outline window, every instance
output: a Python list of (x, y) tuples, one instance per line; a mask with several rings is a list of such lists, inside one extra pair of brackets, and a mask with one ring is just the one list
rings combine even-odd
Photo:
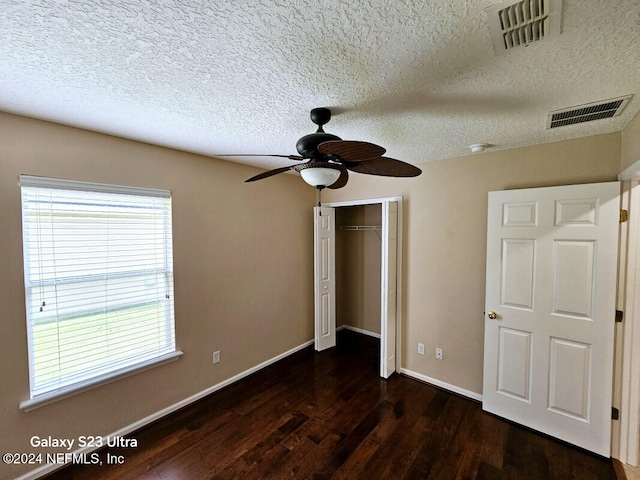
[(175, 349), (171, 212), (171, 191), (49, 179), (22, 175), (20, 179), (22, 195), (23, 241), (31, 400), (21, 403), (21, 408), (29, 409), (49, 398), (57, 398), (151, 365), (179, 357), (181, 353)]

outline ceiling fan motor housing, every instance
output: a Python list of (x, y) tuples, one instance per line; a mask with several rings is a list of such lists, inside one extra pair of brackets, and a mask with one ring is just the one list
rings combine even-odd
[(319, 154), (317, 147), (322, 143), (334, 140), (342, 140), (340, 137), (323, 132), (318, 132), (306, 135), (299, 139), (296, 144), (296, 148), (299, 154), (304, 158), (311, 158), (320, 160), (326, 158), (324, 155)]
[(298, 152), (302, 157), (320, 161), (328, 159), (326, 155), (323, 155), (318, 152), (318, 145), (324, 142), (334, 140), (343, 140), (335, 135), (325, 133), (322, 126), (326, 124), (331, 120), (331, 111), (327, 108), (313, 108), (310, 113), (310, 117), (313, 123), (319, 126), (316, 132), (302, 137), (297, 141), (296, 148)]

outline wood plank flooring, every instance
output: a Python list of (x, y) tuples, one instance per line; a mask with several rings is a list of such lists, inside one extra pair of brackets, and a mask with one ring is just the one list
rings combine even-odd
[(319, 353), (307, 348), (233, 385), (134, 433), (139, 448), (109, 448), (99, 453), (104, 461), (107, 454), (124, 456), (123, 465), (71, 466), (46, 477), (50, 479), (143, 479), (147, 480), (200, 479), (350, 479), (443, 479), (545, 479), (612, 480), (616, 478), (612, 462), (482, 412), (480, 404), (398, 374), (385, 381), (378, 377), (378, 340), (343, 330), (339, 334), (337, 349)]

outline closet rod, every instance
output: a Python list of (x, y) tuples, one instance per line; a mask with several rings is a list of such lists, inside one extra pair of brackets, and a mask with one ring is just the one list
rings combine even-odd
[(374, 226), (360, 225), (357, 225), (353, 226), (341, 226), (340, 229), (343, 230), (381, 230), (381, 226)]

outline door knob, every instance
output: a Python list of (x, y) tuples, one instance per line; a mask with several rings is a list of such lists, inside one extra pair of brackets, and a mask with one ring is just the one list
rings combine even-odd
[(498, 318), (498, 314), (492, 311), (488, 311), (487, 314), (488, 318), (494, 320)]

